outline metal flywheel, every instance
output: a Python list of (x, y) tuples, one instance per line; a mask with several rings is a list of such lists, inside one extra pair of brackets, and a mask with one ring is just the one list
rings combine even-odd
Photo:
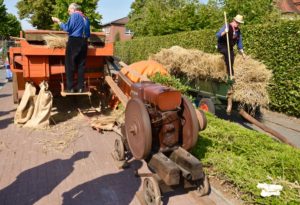
[(125, 130), (128, 143), (131, 152), (133, 156), (137, 159), (143, 159), (147, 157), (151, 150), (152, 142), (152, 132), (150, 118), (146, 108), (144, 104), (139, 98), (133, 98), (128, 101), (125, 112)]
[(199, 124), (195, 110), (195, 109), (190, 101), (184, 96), (182, 98), (182, 102), (181, 106), (183, 109), (183, 113), (182, 115), (184, 119), (183, 120), (183, 143), (182, 147), (186, 150), (190, 150), (193, 146), (194, 147), (197, 142), (198, 138), (199, 126)]

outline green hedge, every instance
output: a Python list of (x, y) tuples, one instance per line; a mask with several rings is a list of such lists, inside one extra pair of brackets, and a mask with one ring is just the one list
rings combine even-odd
[[(268, 68), (272, 70), (274, 74), (273, 82), (270, 86), (269, 94), (271, 99), (270, 108), (273, 110), (300, 117), (300, 20), (296, 21), (284, 21), (273, 24), (257, 25), (245, 26), (242, 28), (245, 51), (266, 64)], [(195, 48), (210, 53), (216, 52), (215, 45), (216, 45), (215, 30), (202, 30), (200, 31), (184, 32), (170, 35), (153, 37), (143, 37), (124, 42), (117, 42), (115, 48), (115, 55), (119, 57), (125, 62), (129, 64), (138, 61), (146, 59), (152, 54), (159, 52), (163, 48), (168, 48), (174, 45), (178, 45), (187, 48)]]

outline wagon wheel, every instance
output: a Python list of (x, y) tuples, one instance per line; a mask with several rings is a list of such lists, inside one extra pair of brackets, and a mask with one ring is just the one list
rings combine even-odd
[(139, 98), (133, 98), (128, 101), (125, 112), (125, 131), (129, 147), (132, 154), (136, 159), (143, 159), (147, 157), (151, 150), (152, 142), (152, 133), (150, 120), (149, 115), (143, 103)]
[(205, 175), (204, 174), (204, 178), (200, 179), (202, 180), (197, 181), (197, 189), (196, 194), (199, 196), (204, 196), (209, 194), (211, 190), (209, 181), (207, 176)]
[(116, 160), (120, 161), (125, 160), (125, 152), (124, 145), (121, 139), (117, 139), (115, 140), (114, 149), (114, 156)]
[(183, 113), (182, 115), (184, 119), (183, 124), (182, 134), (183, 136), (183, 143), (182, 147), (186, 150), (188, 150), (195, 146), (196, 142), (197, 144), (199, 128), (199, 124), (195, 110), (195, 109), (190, 101), (184, 96), (182, 97), (182, 101), (181, 108), (183, 109)]
[(204, 111), (211, 112), (209, 113), (215, 114), (215, 106), (212, 100), (208, 98), (202, 98), (200, 101), (198, 108)]
[(148, 177), (144, 179), (143, 184), (143, 193), (145, 201), (147, 205), (160, 205), (162, 204), (161, 199), (161, 194), (158, 183), (153, 177)]

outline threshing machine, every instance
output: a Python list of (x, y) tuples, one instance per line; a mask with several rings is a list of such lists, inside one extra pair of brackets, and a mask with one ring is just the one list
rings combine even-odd
[[(63, 90), (65, 79), (65, 68), (64, 64), (65, 54), (65, 48), (49, 48), (44, 42), (44, 37), (48, 35), (54, 35), (62, 37), (67, 37), (67, 33), (60, 31), (38, 30), (29, 30), (24, 32), (25, 36), (21, 33), (20, 38), (16, 38), (16, 46), (9, 49), (9, 57), (11, 69), (14, 75), (13, 80), (13, 92), (14, 102), (16, 103), (21, 99), (25, 86), (25, 82), (32, 81), (36, 86), (43, 81), (48, 81), (50, 91), (55, 95), (60, 93), (64, 94)], [(91, 89), (97, 89), (104, 81), (104, 73), (106, 62), (106, 57), (110, 57), (113, 56), (113, 44), (104, 43), (104, 33), (96, 32), (91, 34), (89, 41), (89, 45), (86, 64), (85, 77), (87, 92), (83, 94), (90, 94)], [(75, 79), (77, 78), (75, 74)]]

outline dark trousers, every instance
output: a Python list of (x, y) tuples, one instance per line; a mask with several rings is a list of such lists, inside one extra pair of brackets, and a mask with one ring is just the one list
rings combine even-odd
[(66, 75), (67, 83), (66, 81), (67, 87), (67, 89), (70, 90), (72, 89), (74, 85), (73, 81), (74, 75), (74, 73), (77, 67), (78, 78), (77, 87), (79, 89), (83, 89), (84, 87), (84, 73), (87, 55), (87, 48), (88, 50), (87, 40), (83, 38), (77, 37), (69, 37), (67, 44), (66, 50), (65, 63)]
[[(227, 70), (227, 74), (230, 75), (230, 69), (229, 64), (228, 51), (227, 47), (219, 47), (218, 49), (220, 53), (222, 53), (224, 57)], [(232, 76), (234, 76), (234, 71), (233, 67), (234, 63), (234, 52), (235, 51), (231, 50), (230, 51), (231, 66)]]

